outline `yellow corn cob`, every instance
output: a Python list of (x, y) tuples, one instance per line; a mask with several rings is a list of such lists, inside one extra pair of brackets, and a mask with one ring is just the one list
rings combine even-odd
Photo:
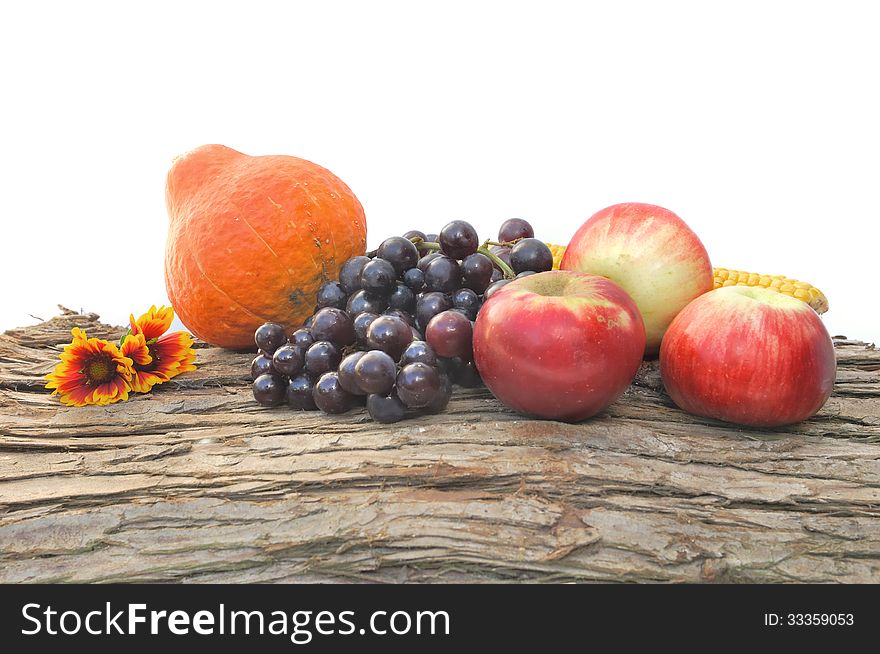
[(828, 310), (828, 301), (825, 295), (817, 288), (808, 283), (780, 275), (773, 276), (715, 267), (713, 271), (715, 288), (734, 285), (745, 286), (758, 286), (771, 289), (804, 301), (820, 314)]
[[(828, 310), (828, 301), (825, 295), (817, 288), (808, 283), (778, 275), (774, 276), (720, 268), (713, 268), (714, 288), (733, 285), (748, 286), (758, 286), (771, 289), (786, 295), (792, 296), (805, 302), (821, 315)], [(560, 245), (548, 244), (553, 256), (553, 268), (558, 270), (566, 248)]]
[(559, 269), (562, 258), (565, 252), (566, 248), (565, 246), (557, 245), (547, 243), (548, 246), (553, 256), (553, 270)]

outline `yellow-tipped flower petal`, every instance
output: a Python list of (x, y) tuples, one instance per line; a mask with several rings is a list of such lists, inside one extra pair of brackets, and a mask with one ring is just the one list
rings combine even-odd
[(46, 388), (53, 390), (53, 395), (58, 394), (62, 402), (69, 406), (104, 405), (127, 399), (131, 386), (133, 360), (127, 356), (114, 344), (102, 339), (88, 338), (82, 329), (74, 328), (72, 332), (73, 339), (60, 356), (61, 361), (47, 377)]

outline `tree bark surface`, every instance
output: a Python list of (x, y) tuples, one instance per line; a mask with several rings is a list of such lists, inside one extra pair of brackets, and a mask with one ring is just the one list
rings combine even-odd
[(747, 429), (691, 416), (677, 409), (663, 391), (656, 362), (646, 362), (628, 392), (600, 417), (578, 424), (531, 420), (507, 411), (486, 389), (457, 389), (446, 412), (389, 425), (374, 424), (361, 408), (336, 417), (258, 407), (249, 392), (249, 355), (200, 345), (196, 370), (130, 400), (105, 407), (66, 408), (42, 387), (74, 325), (94, 336), (119, 338), (123, 329), (100, 323), (96, 315), (67, 312), (49, 321), (0, 335), (0, 582), (513, 582), (517, 581), (732, 582), (880, 582), (880, 352), (865, 343), (835, 337), (839, 369), (834, 395), (816, 418), (775, 431)]

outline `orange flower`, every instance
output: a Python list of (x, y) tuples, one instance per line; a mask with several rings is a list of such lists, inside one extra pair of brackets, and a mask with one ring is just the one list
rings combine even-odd
[(158, 310), (154, 304), (150, 309), (135, 321), (134, 316), (130, 316), (131, 327), (132, 333), (142, 333), (148, 341), (162, 336), (169, 329), (174, 317), (173, 308), (162, 306)]
[(114, 344), (102, 339), (88, 338), (83, 330), (76, 328), (72, 329), (73, 341), (66, 346), (60, 357), (61, 361), (50, 374), (46, 375), (47, 383), (46, 388), (54, 389), (52, 395), (59, 394), (62, 402), (68, 406), (105, 405), (127, 399), (131, 386), (133, 360), (126, 353), (135, 351), (130, 346), (122, 351)]
[(193, 363), (195, 359), (194, 342), (190, 334), (183, 332), (165, 333), (172, 323), (174, 315), (170, 307), (152, 308), (135, 321), (134, 315), (130, 315), (130, 333), (123, 339), (123, 348), (130, 339), (139, 338), (143, 341), (148, 354), (148, 360), (144, 363), (134, 360), (131, 387), (137, 392), (147, 392), (155, 385), (163, 383), (183, 372), (195, 370)]

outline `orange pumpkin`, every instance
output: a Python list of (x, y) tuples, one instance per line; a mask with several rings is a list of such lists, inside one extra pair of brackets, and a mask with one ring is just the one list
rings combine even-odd
[(221, 145), (204, 145), (176, 159), (167, 176), (166, 201), (170, 220), (165, 259), (165, 272), (167, 295), (184, 325), (202, 340), (228, 349), (254, 348), (253, 331), (266, 321), (278, 322), (292, 332), (314, 311), (316, 290), (323, 282), (337, 278), (340, 266), (350, 257), (365, 253), (366, 221), (361, 204), (350, 189), (331, 172), (311, 162), (288, 155), (250, 156)]

